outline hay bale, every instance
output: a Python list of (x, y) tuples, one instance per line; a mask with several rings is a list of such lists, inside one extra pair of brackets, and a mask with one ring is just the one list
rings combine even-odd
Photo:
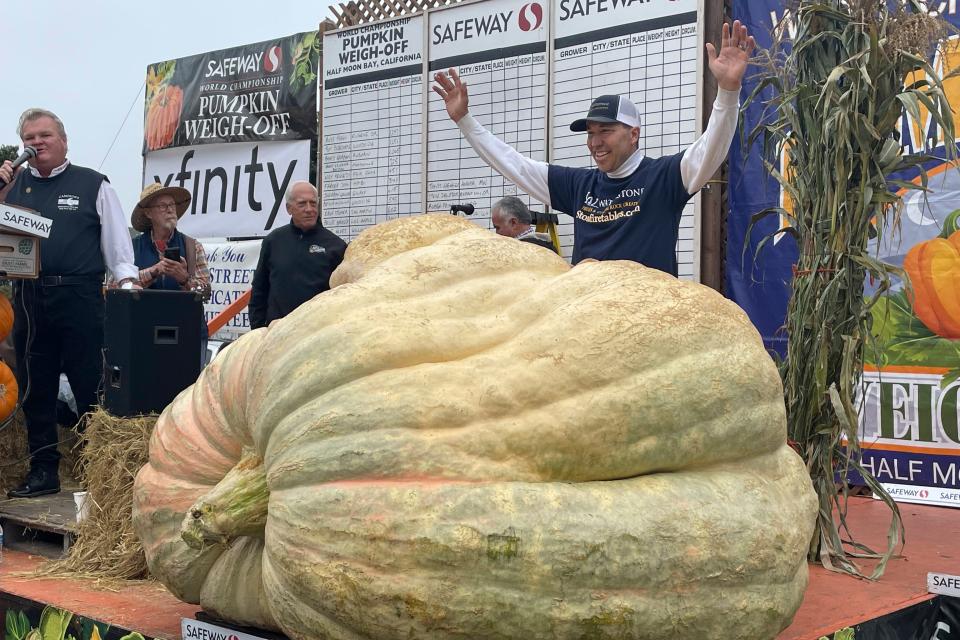
[(89, 516), (78, 525), (77, 538), (66, 558), (46, 563), (37, 572), (45, 576), (62, 575), (75, 577), (79, 574), (91, 579), (138, 579), (147, 577), (147, 566), (142, 546), (133, 531), (131, 510), (134, 479), (138, 471), (148, 460), (149, 439), (157, 420), (156, 414), (131, 418), (118, 418), (99, 408), (89, 415), (85, 434), (87, 442), (82, 451), (79, 463), (81, 484), (89, 493), (91, 503)]
[[(22, 411), (17, 411), (9, 423), (0, 423), (0, 497), (5, 497), (7, 491), (18, 485), (22, 481), (29, 469), (29, 459), (25, 421)], [(79, 474), (77, 468), (80, 452), (79, 439), (74, 429), (65, 429), (61, 427), (59, 431), (59, 443), (58, 448), (61, 454), (59, 475), (63, 489), (72, 489), (77, 487)]]

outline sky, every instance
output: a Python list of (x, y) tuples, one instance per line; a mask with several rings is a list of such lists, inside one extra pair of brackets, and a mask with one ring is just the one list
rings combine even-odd
[(157, 3), (143, 3), (132, 0), (49, 0), (43, 3), (5, 2), (0, 17), (0, 39), (7, 54), (0, 76), (3, 98), (0, 102), (0, 144), (21, 144), (16, 132), (19, 116), (26, 108), (41, 107), (55, 112), (65, 123), (68, 140), (68, 158), (74, 163), (101, 171), (109, 177), (127, 213), (131, 212), (142, 187), (143, 88), (148, 64), (314, 30), (324, 18), (331, 17), (327, 3), (284, 0), (167, 0)]

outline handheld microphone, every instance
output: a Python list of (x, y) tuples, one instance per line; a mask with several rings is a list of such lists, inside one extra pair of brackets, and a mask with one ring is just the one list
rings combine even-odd
[[(12, 168), (14, 171), (21, 165), (30, 159), (36, 157), (37, 153), (34, 147), (30, 146), (25, 146), (23, 151), (12, 163)], [(0, 177), (0, 188), (6, 187), (7, 182)]]
[(468, 216), (473, 214), (475, 209), (474, 205), (470, 203), (458, 205), (458, 204), (451, 205), (450, 210), (451, 214), (455, 214), (461, 212)]

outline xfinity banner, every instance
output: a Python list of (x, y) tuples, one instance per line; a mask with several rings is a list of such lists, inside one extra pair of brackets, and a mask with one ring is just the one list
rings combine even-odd
[(289, 142), (238, 143), (175, 148), (146, 154), (144, 184), (158, 182), (166, 186), (180, 186), (192, 192), (192, 202), (177, 227), (196, 238), (219, 237), (259, 237), (288, 222), (289, 218), (285, 208), (284, 193), (293, 182), (309, 179), (310, 140)]
[(149, 65), (147, 70), (143, 154), (170, 147), (232, 142), (315, 139), (317, 134), (317, 77), (320, 41), (315, 31)]

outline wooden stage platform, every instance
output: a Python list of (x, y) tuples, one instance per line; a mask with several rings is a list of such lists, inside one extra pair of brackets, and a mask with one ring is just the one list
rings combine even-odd
[[(878, 581), (858, 580), (826, 570), (819, 566), (811, 566), (810, 581), (804, 600), (791, 626), (778, 636), (778, 640), (814, 640), (837, 631), (905, 609), (933, 598), (927, 591), (927, 572), (933, 572), (960, 575), (960, 509), (900, 503), (899, 507), (905, 528), (905, 543), (901, 557), (890, 561), (882, 578)], [(865, 497), (851, 498), (848, 522), (858, 539), (875, 550), (884, 549), (889, 520), (889, 510), (881, 501)]]
[[(902, 557), (891, 561), (884, 577), (878, 582), (859, 580), (826, 571), (818, 566), (812, 566), (810, 584), (802, 606), (792, 625), (778, 636), (778, 640), (814, 640), (848, 627), (885, 616), (933, 599), (926, 591), (927, 572), (960, 574), (960, 510), (907, 504), (900, 504), (906, 528), (906, 544)], [(180, 639), (181, 617), (194, 618), (200, 608), (179, 602), (162, 587), (154, 583), (132, 583), (118, 588), (76, 578), (66, 579), (32, 578), (15, 575), (38, 567), (42, 559), (17, 551), (5, 551), (0, 568), (0, 608), (6, 609), (34, 603), (34, 612), (27, 612), (34, 625), (43, 605), (50, 604), (91, 620), (109, 624), (113, 632), (99, 634), (105, 640), (122, 637), (122, 630), (136, 631), (148, 638)], [(865, 542), (880, 548), (887, 528), (888, 513), (882, 503), (868, 498), (852, 498), (850, 524)]]

